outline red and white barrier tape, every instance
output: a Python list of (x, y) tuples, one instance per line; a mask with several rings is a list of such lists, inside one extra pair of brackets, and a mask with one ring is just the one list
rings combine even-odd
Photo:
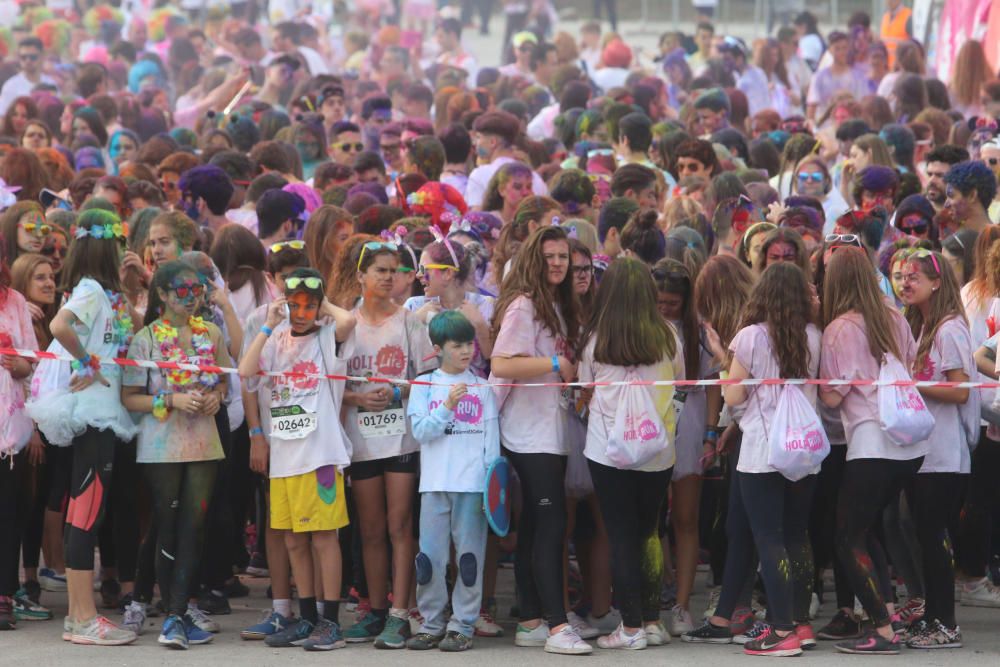
[[(510, 383), (484, 382), (472, 386), (515, 387), (578, 387), (583, 388), (636, 385), (643, 386), (673, 386), (677, 387), (742, 385), (751, 386), (809, 385), (832, 386), (876, 386), (880, 385), (949, 388), (975, 388), (1000, 389), (1000, 381), (982, 382), (978, 381), (960, 382), (936, 381), (900, 381), (889, 383), (882, 383), (876, 380), (795, 379), (765, 378), (761, 379), (715, 379), (693, 380), (668, 380), (633, 382), (590, 382)], [(239, 374), (237, 368), (171, 362), (124, 359), (102, 359), (100, 364), (166, 370), (182, 370), (220, 374)], [(258, 376), (298, 378), (312, 378), (370, 383), (431, 386), (449, 384), (414, 380), (405, 380), (389, 378), (307, 373), (290, 371), (272, 372), (259, 371)], [(74, 360), (70, 355), (58, 355), (45, 351), (36, 351), (13, 348), (0, 348), (0, 356), (14, 356), (35, 360), (51, 359), (69, 362)]]

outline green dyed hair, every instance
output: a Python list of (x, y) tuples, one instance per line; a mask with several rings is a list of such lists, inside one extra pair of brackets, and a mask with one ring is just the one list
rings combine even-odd
[(475, 337), (475, 329), (469, 320), (460, 312), (452, 310), (444, 310), (435, 316), (428, 325), (428, 333), (432, 344), (443, 347), (446, 342), (465, 343), (473, 341)]

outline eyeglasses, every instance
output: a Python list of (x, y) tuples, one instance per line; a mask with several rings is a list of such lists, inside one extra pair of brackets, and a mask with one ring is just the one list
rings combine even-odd
[(591, 265), (572, 266), (572, 271), (575, 276), (583, 278), (584, 277), (588, 277), (593, 275), (593, 266)]
[(199, 282), (188, 282), (186, 283), (176, 284), (170, 287), (178, 299), (186, 299), (190, 297), (198, 297), (203, 295), (206, 289), (205, 285)]
[(275, 254), (285, 248), (289, 248), (297, 250), (302, 250), (305, 246), (305, 242), (301, 240), (294, 240), (290, 241), (287, 241), (275, 243), (270, 246), (270, 251)]
[(42, 223), (20, 223), (19, 226), (27, 233), (40, 237), (47, 236), (51, 231), (50, 225)]
[(386, 249), (395, 252), (398, 250), (398, 245), (394, 243), (373, 241), (364, 244), (359, 255), (357, 270), (361, 271), (361, 266), (365, 252), (368, 251), (374, 252), (382, 249)]
[(342, 152), (359, 152), (363, 151), (364, 147), (363, 143), (352, 143), (344, 142), (346, 143), (334, 144), (331, 146), (338, 149)]
[(824, 180), (824, 176), (822, 172), (799, 172), (798, 177), (799, 181), (803, 183), (807, 182), (811, 180), (816, 183), (820, 183)]
[(300, 285), (304, 285), (307, 289), (314, 290), (320, 289), (322, 286), (322, 279), (318, 277), (293, 277), (285, 279), (286, 290), (296, 290)]

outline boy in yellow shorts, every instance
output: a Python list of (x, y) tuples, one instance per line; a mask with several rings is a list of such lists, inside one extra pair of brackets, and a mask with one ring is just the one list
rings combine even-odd
[[(299, 596), (300, 619), (285, 629), (265, 637), (265, 643), (272, 647), (301, 646), (307, 650), (331, 650), (345, 645), (338, 622), (339, 599), (323, 600), (323, 618), (319, 618), (315, 583), (319, 583), (329, 599), (339, 595), (341, 584), (341, 554), (336, 530), (348, 525), (342, 470), (349, 465), (351, 445), (344, 435), (339, 418), (345, 382), (319, 379), (320, 375), (345, 374), (347, 350), (337, 348), (338, 329), (350, 329), (353, 315), (325, 301), (323, 280), (317, 271), (301, 267), (285, 277), (285, 295), (270, 304), (265, 324), (245, 353), (239, 373), (248, 378), (260, 371), (289, 371), (303, 375), (267, 377), (264, 382), (270, 391), (261, 392), (261, 425), (270, 438), (269, 476), (272, 529), (282, 530)], [(313, 549), (319, 558), (321, 582), (314, 583)], [(316, 320), (321, 316), (331, 316), (325, 325)]]

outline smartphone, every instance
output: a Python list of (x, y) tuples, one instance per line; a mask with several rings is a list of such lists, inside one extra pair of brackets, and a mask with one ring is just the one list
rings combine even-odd
[(285, 319), (290, 321), (290, 311), (289, 307), (287, 303), (285, 303), (282, 307)]
[(39, 194), (39, 200), (45, 210), (54, 206), (60, 209), (71, 211), (73, 210), (72, 203), (61, 197), (54, 191), (44, 187)]

